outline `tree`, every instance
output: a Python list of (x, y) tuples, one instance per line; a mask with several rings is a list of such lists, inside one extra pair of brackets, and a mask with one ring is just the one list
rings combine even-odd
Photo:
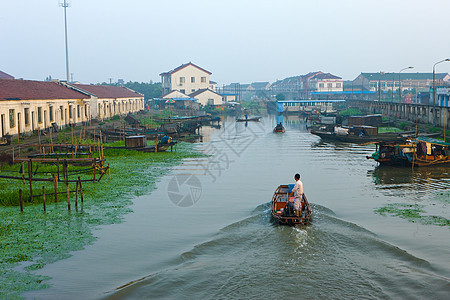
[(281, 100), (285, 100), (285, 95), (281, 93), (280, 93), (276, 95), (276, 100), (283, 101)]

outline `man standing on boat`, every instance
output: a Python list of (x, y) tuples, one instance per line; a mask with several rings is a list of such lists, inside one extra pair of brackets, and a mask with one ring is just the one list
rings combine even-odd
[(296, 182), (292, 191), (294, 194), (294, 208), (297, 213), (301, 212), (300, 211), (301, 200), (303, 195), (303, 185), (301, 181), (300, 180), (300, 174), (296, 173), (298, 174), (295, 174), (294, 178)]

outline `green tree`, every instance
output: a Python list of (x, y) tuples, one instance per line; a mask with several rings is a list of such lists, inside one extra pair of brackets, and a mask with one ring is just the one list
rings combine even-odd
[(276, 100), (283, 101), (281, 100), (285, 100), (285, 95), (281, 93), (280, 93), (276, 95)]

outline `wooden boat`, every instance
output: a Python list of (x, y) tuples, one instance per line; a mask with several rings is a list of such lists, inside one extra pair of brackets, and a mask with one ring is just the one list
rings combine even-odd
[(281, 123), (277, 125), (273, 130), (274, 133), (283, 133), (285, 132), (285, 128), (284, 127)]
[(261, 117), (253, 117), (251, 118), (239, 118), (235, 120), (238, 122), (245, 122), (256, 121), (256, 122), (260, 121)]
[(370, 157), (366, 157), (369, 159), (373, 159), (383, 165), (410, 166), (414, 166), (419, 167), (437, 165), (450, 163), (450, 143), (444, 142), (444, 141), (429, 137), (419, 137), (413, 140), (403, 143), (388, 142), (378, 143), (376, 152)]
[(272, 218), (276, 220), (283, 225), (295, 225), (297, 224), (304, 225), (308, 224), (311, 220), (311, 208), (309, 203), (304, 193), (301, 204), (301, 212), (298, 212), (298, 216), (288, 216), (284, 215), (284, 208), (291, 194), (291, 191), (294, 185), (281, 185), (276, 189), (272, 198), (271, 205), (271, 210)]
[(316, 130), (310, 130), (311, 134), (317, 135), (323, 139), (328, 140), (335, 140), (341, 142), (353, 143), (362, 144), (362, 143), (395, 141), (399, 142), (406, 141), (407, 138), (398, 133), (385, 133), (374, 135), (370, 135), (362, 136), (351, 134), (344, 135), (342, 134), (338, 134), (335, 132)]

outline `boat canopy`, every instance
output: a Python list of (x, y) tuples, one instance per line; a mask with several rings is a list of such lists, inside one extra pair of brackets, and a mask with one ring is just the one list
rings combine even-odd
[(442, 140), (437, 139), (429, 137), (418, 137), (416, 140), (420, 142), (424, 142), (438, 145), (443, 146), (450, 146), (450, 143), (446, 142), (445, 142)]

